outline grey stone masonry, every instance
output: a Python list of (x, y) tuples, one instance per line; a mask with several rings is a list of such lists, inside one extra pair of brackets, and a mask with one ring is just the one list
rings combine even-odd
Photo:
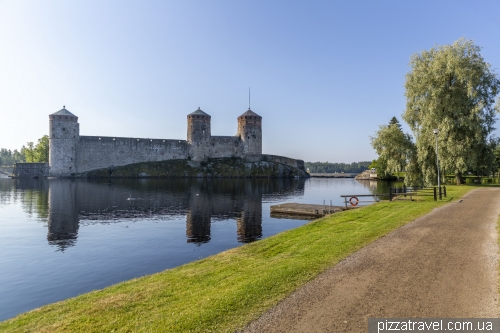
[(79, 130), (78, 117), (74, 115), (63, 107), (64, 108), (55, 113), (49, 115), (49, 158), (50, 174), (58, 176), (69, 176), (71, 173), (76, 172), (76, 152), (79, 141)]
[(237, 136), (242, 140), (243, 144), (243, 155), (252, 154), (250, 155), (262, 154), (262, 117), (255, 113), (249, 108), (245, 113), (238, 117), (238, 131)]
[[(103, 168), (111, 168), (136, 163), (183, 159), (201, 161), (211, 158), (240, 157), (262, 158), (262, 117), (249, 109), (238, 118), (238, 127), (236, 136), (211, 136), (211, 116), (206, 113), (199, 108), (187, 116), (187, 140), (113, 137), (103, 136), (80, 136), (78, 118), (64, 107), (49, 116), (49, 170), (50, 176), (65, 177), (75, 174)], [(272, 157), (295, 166), (302, 163), (303, 168), (303, 161), (280, 157)]]
[(49, 163), (16, 163), (12, 172), (15, 177), (22, 177), (20, 178), (29, 177), (44, 177), (49, 175)]

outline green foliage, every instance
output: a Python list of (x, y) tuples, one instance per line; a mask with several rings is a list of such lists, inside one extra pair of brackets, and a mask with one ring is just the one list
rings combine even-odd
[(48, 162), (49, 158), (49, 140), (48, 135), (44, 135), (42, 138), (38, 139), (38, 142), (35, 146), (33, 142), (27, 142), (26, 146), (22, 145), (21, 152), (25, 157), (26, 162)]
[(438, 129), (439, 158), (441, 171), (450, 171), (456, 175), (457, 183), (461, 183), (462, 174), (469, 170), (490, 170), (494, 160), (490, 155), (493, 151), (490, 146), (490, 135), (493, 129), (495, 111), (500, 111), (500, 100), (494, 106), (495, 98), (500, 90), (500, 81), (489, 64), (485, 62), (480, 53), (480, 47), (474, 45), (473, 41), (462, 38), (451, 45), (436, 46), (427, 51), (415, 54), (411, 58), (411, 70), (406, 76), (406, 108), (403, 117), (412, 130), (416, 139), (417, 155), (417, 162), (423, 173), (425, 185), (436, 183), (436, 167), (435, 136), (432, 129)]
[(36, 162), (48, 162), (49, 160), (49, 139), (48, 135), (44, 135), (42, 138), (38, 139), (38, 143), (35, 147), (35, 156)]
[(25, 146), (23, 145), (21, 149), (21, 155), (22, 153), (25, 157), (26, 162), (32, 163), (30, 162), (35, 162), (34, 146), (33, 142), (27, 142), (27, 146)]
[(13, 151), (2, 148), (0, 150), (0, 165), (11, 166), (19, 162), (49, 162), (49, 139), (48, 135), (44, 135), (43, 137), (39, 139), (36, 145), (32, 142), (27, 142), (26, 146), (22, 145), (21, 151), (15, 150)]
[(479, 147), (478, 162), (474, 168), (470, 169), (475, 175), (482, 176), (488, 176), (499, 169), (495, 167), (496, 161), (495, 150), (498, 145), (497, 140), (492, 139), (488, 141), (483, 143)]
[(378, 159), (374, 159), (368, 167), (370, 169), (378, 169), (379, 167), (379, 162), (380, 164), (379, 160), (380, 158)]
[(493, 150), (494, 159), (493, 160), (492, 171), (498, 175), (498, 173), (500, 169), (500, 143), (497, 143)]
[(342, 172), (349, 173), (360, 173), (364, 171), (369, 168), (371, 162), (367, 161), (362, 161), (364, 162), (342, 163), (316, 162), (305, 162), (305, 168), (310, 170), (311, 173), (333, 173), (338, 172), (338, 173)]
[(388, 125), (382, 125), (373, 137), (371, 137), (371, 144), (379, 156), (377, 163), (377, 176), (382, 179), (390, 178), (393, 173), (399, 173), (403, 171), (411, 174), (404, 178), (408, 186), (419, 186), (421, 182), (419, 175), (420, 175), (418, 164), (411, 163), (415, 161), (416, 149), (414, 144), (410, 135), (403, 132), (397, 118), (393, 117)]
[(18, 162), (23, 162), (26, 160), (25, 159), (24, 155), (20, 152), (16, 150), (13, 151), (5, 149), (6, 148), (1, 148), (0, 151), (0, 165), (9, 166), (11, 166)]
[(400, 131), (402, 131), (402, 128), (399, 122), (395, 116), (393, 117), (392, 117), (389, 123), (389, 127), (390, 125), (394, 125), (397, 126)]

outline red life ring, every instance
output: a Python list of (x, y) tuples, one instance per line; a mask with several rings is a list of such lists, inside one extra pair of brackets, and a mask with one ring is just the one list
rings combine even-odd
[(358, 202), (359, 202), (358, 198), (356, 196), (352, 196), (354, 197), (351, 197), (349, 201), (352, 207), (353, 206), (357, 206)]

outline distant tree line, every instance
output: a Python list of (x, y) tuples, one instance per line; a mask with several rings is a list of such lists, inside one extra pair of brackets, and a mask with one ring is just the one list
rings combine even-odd
[(306, 169), (309, 169), (310, 173), (340, 173), (342, 172), (347, 173), (360, 173), (368, 169), (372, 161), (367, 161), (348, 163), (331, 163), (327, 162), (305, 162)]
[(0, 148), (0, 166), (11, 166), (19, 162), (48, 162), (49, 154), (49, 139), (47, 134), (38, 140), (37, 145), (32, 142), (27, 142), (27, 144), (22, 146), (19, 152), (17, 149), (12, 151), (5, 148)]
[(5, 148), (0, 148), (0, 165), (10, 166), (18, 162), (24, 162), (25, 158), (17, 149), (13, 151), (9, 150)]

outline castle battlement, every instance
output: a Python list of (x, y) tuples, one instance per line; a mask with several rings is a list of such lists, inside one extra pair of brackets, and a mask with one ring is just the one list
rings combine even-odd
[(78, 118), (64, 107), (49, 116), (49, 170), (51, 176), (69, 176), (73, 173), (80, 173), (97, 169), (126, 165), (135, 163), (159, 161), (178, 159), (188, 159), (196, 161), (201, 161), (210, 158), (239, 157), (260, 156), (262, 152), (262, 117), (249, 109), (237, 118), (237, 134), (233, 136), (211, 136), (211, 116), (206, 113), (199, 108), (187, 116), (187, 140), (138, 138), (99, 136), (80, 136)]

